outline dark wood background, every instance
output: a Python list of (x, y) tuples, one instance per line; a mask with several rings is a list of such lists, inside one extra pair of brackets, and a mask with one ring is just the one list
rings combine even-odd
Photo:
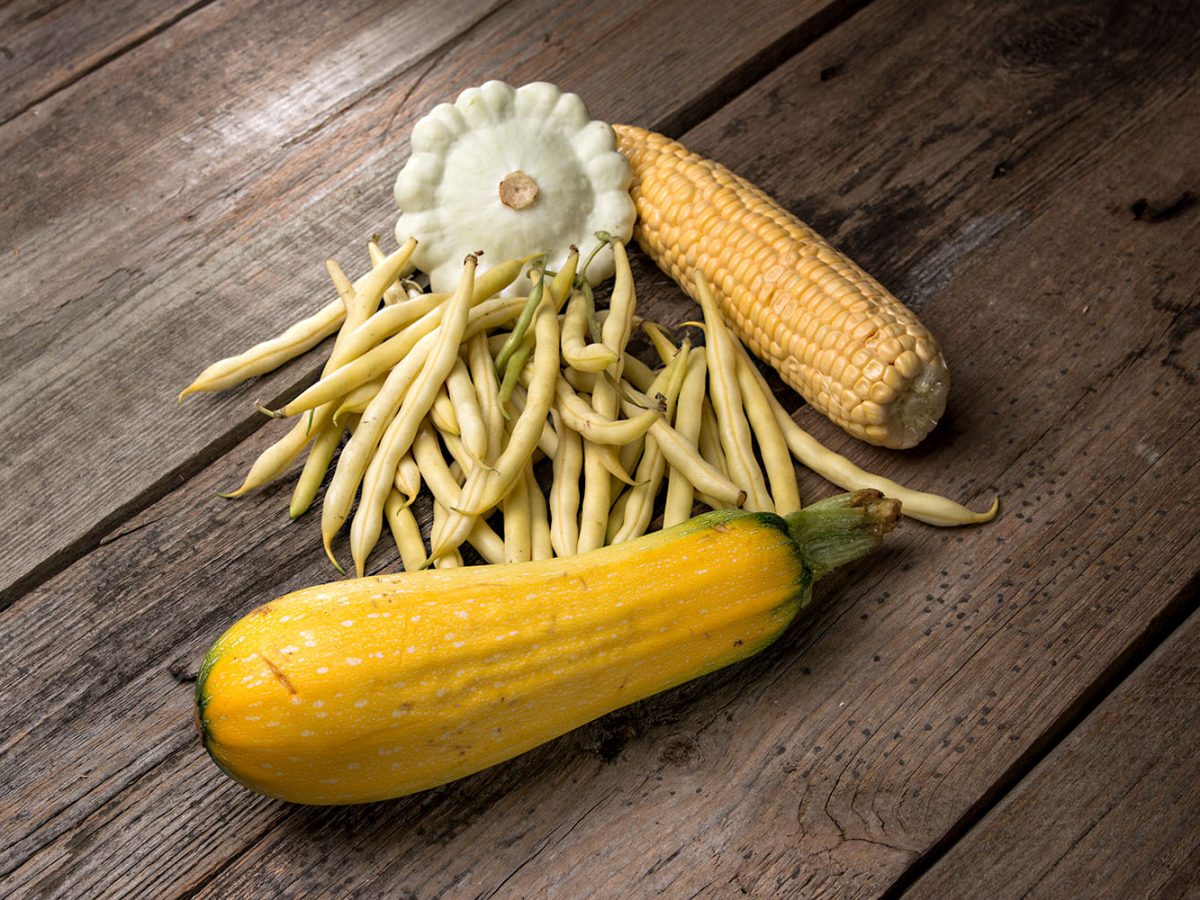
[[(1197, 609), (1200, 406), (1200, 5), (1186, 0), (761, 0), (729, 6), (675, 1), (330, 3), (13, 0), (0, 8), (0, 766), (0, 896), (781, 897), (1200, 896), (1200, 614)], [(330, 577), (312, 518), (288, 522), (290, 479), (233, 504), (217, 499), (282, 428), (253, 412), (253, 400), (274, 404), (314, 377), (322, 350), (235, 391), (174, 405), (175, 394), (204, 365), (276, 330), (327, 300), (326, 256), (357, 268), (368, 235), (392, 231), (391, 192), (412, 124), (433, 105), (489, 78), (552, 81), (583, 96), (595, 117), (657, 128), (756, 181), (910, 302), (942, 341), (955, 380), (947, 418), (918, 450), (899, 454), (858, 444), (789, 398), (799, 420), (830, 446), (891, 477), (981, 506), (999, 493), (1004, 511), (992, 525), (954, 531), (907, 523), (879, 556), (821, 586), (819, 611), (756, 659), (613, 714), (496, 769), (401, 801), (349, 809), (298, 808), (252, 795), (225, 778), (201, 751), (191, 723), (192, 680), (201, 653), (237, 616), (265, 599)], [(681, 292), (639, 257), (640, 298), (650, 314), (675, 323), (695, 315)], [(808, 498), (834, 489), (802, 472)]]

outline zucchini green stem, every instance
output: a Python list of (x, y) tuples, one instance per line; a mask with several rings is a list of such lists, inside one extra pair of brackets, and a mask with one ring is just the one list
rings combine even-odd
[(798, 546), (807, 567), (812, 571), (814, 578), (820, 578), (837, 568), (869, 554), (881, 544), (884, 535), (895, 527), (900, 513), (900, 501), (885, 497), (876, 490), (861, 490), (851, 493), (838, 495), (809, 506), (785, 517), (790, 535)]

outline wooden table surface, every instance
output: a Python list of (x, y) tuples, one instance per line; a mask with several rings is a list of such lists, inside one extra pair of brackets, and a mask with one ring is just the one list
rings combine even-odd
[[(1186, 0), (765, 0), (725, 6), (667, 0), (255, 4), (237, 0), (12, 0), (0, 8), (0, 460), (0, 896), (751, 897), (1200, 896), (1200, 613), (1197, 608), (1200, 411), (1200, 5)], [(312, 515), (291, 524), (285, 509), (294, 476), (235, 503), (216, 498), (285, 427), (253, 412), (254, 400), (274, 405), (314, 378), (324, 347), (240, 389), (175, 405), (175, 393), (203, 367), (326, 302), (325, 257), (360, 266), (365, 237), (393, 226), (392, 179), (407, 157), (410, 126), (434, 105), (490, 78), (552, 81), (583, 96), (595, 117), (659, 129), (757, 182), (907, 300), (941, 340), (955, 378), (947, 416), (916, 451), (891, 452), (858, 444), (785, 393), (797, 419), (828, 445), (886, 476), (981, 507), (999, 494), (1003, 514), (988, 526), (946, 531), (908, 521), (876, 557), (820, 586), (817, 613), (755, 659), (624, 709), (495, 769), (407, 799), (360, 808), (302, 808), (252, 795), (222, 775), (202, 751), (192, 725), (193, 679), (202, 652), (236, 617), (270, 597), (330, 578)], [(696, 314), (680, 290), (638, 256), (639, 299), (648, 314), (676, 324)], [(802, 471), (806, 497), (835, 490)]]

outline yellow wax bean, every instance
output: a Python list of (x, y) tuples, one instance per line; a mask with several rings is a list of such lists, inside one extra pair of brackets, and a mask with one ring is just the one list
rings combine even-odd
[(492, 468), (478, 467), (469, 475), (462, 491), (462, 509), (452, 510), (441, 542), (431, 551), (434, 557), (460, 544), (469, 532), (474, 519), (499, 503), (520, 475), (540, 440), (555, 393), (554, 387), (560, 363), (558, 319), (551, 305), (543, 302), (535, 316), (535, 334), (534, 375), (524, 408), (513, 424), (511, 437)]
[[(532, 558), (532, 543), (530, 497), (524, 472), (512, 489), (505, 496), (502, 502), (503, 524), (503, 533), (505, 552), (505, 561), (509, 563), (526, 562)], [(531, 467), (527, 460), (524, 471), (530, 471)]]
[(745, 415), (736, 379), (736, 358), (731, 337), (703, 274), (697, 271), (696, 286), (698, 298), (704, 312), (707, 362), (712, 403), (718, 422), (720, 439), (732, 480), (748, 492), (747, 508), (753, 511), (773, 511), (773, 504), (762, 473), (754, 456), (750, 427)]
[(399, 491), (392, 490), (385, 508), (385, 515), (401, 556), (402, 563), (406, 571), (416, 571), (424, 567), (427, 557), (418, 522)]
[[(689, 355), (687, 372), (677, 401), (673, 425), (683, 439), (694, 445), (698, 445), (704, 397), (707, 385), (707, 367), (705, 353), (697, 352)], [(663, 527), (667, 528), (691, 518), (695, 495), (693, 486), (684, 474), (672, 466), (668, 478), (668, 488), (664, 506)]]
[(578, 542), (579, 482), (583, 461), (583, 446), (579, 434), (565, 426), (557, 410), (552, 410), (551, 414), (559, 441), (553, 458), (552, 481), (550, 491), (550, 508), (551, 538), (554, 551), (560, 557), (576, 555)]
[(429, 414), (433, 421), (440, 431), (457, 436), (461, 434), (457, 414), (443, 383), (435, 396)]
[(776, 420), (767, 396), (769, 391), (754, 378), (750, 371), (754, 364), (735, 338), (733, 342), (736, 355), (736, 381), (741, 395), (746, 416), (756, 439), (770, 485), (775, 512), (783, 517), (801, 509), (801, 502), (794, 464), (781, 427)]
[(455, 412), (459, 429), (459, 435), (468, 452), (477, 460), (486, 461), (488, 446), (487, 430), (479, 405), (478, 400), (468, 367), (460, 355), (456, 359), (446, 381), (446, 388), (449, 400)]
[(480, 461), (488, 465), (499, 456), (504, 434), (504, 417), (499, 404), (497, 375), (486, 335), (479, 334), (468, 341), (467, 350), (468, 365), (484, 425), (487, 440), (485, 453)]
[(550, 532), (549, 517), (546, 498), (541, 489), (534, 474), (532, 464), (528, 464), (526, 470), (525, 483), (529, 497), (531, 549), (531, 559), (536, 560), (549, 559), (553, 557), (553, 545)]
[(320, 433), (313, 442), (300, 477), (294, 489), (289, 508), (289, 515), (293, 520), (298, 518), (310, 508), (335, 452), (345, 431), (344, 425), (330, 422)]
[(770, 391), (755, 367), (751, 365), (748, 369), (761, 383), (791, 452), (800, 463), (834, 484), (849, 490), (874, 489), (900, 501), (902, 514), (931, 525), (946, 527), (985, 523), (992, 520), (998, 511), (998, 497), (984, 512), (976, 512), (940, 495), (912, 490), (884, 477), (865, 471), (846, 458), (825, 447), (795, 422)]
[[(360, 385), (390, 372), (413, 351), (417, 343), (440, 325), (446, 304), (431, 310), (402, 331), (353, 360), (333, 370), (277, 412), (278, 416), (291, 416), (347, 394)], [(474, 317), (490, 316), (501, 310), (506, 311), (501, 320), (518, 313), (524, 302), (523, 298), (498, 298), (479, 302), (473, 309)]]
[(447, 305), (434, 341), (417, 377), (406, 393), (399, 411), (382, 436), (365, 474), (360, 502), (352, 525), (351, 546), (357, 573), (363, 576), (366, 560), (378, 537), (382, 522), (382, 509), (400, 460), (409, 449), (421, 423), (427, 415), (455, 362), (469, 321), (477, 256), (468, 255), (458, 289)]

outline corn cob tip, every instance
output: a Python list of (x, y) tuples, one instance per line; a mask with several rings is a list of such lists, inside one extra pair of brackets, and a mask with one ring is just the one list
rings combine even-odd
[(894, 401), (895, 413), (890, 422), (892, 428), (887, 440), (879, 442), (886, 446), (905, 449), (915, 446), (932, 430), (945, 412), (950, 380), (948, 371), (943, 356), (939, 353), (936, 358), (927, 363), (921, 370), (897, 395)]

